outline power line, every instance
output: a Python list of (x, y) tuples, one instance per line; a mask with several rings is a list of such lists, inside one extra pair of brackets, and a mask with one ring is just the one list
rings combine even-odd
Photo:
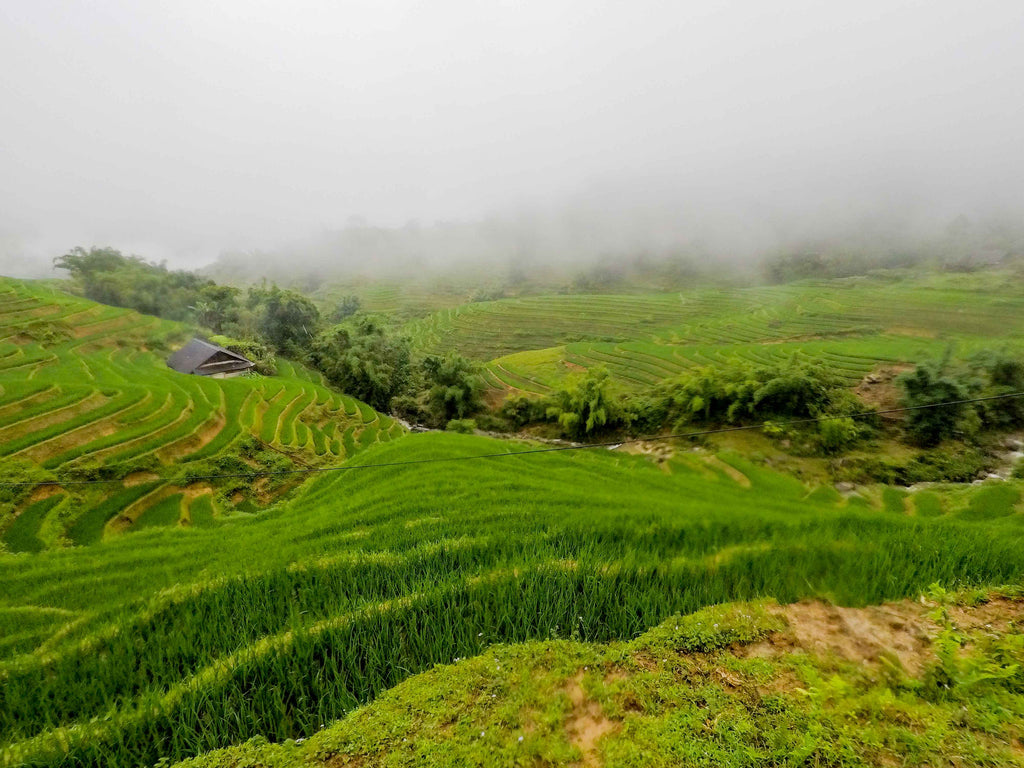
[[(689, 438), (760, 429), (764, 428), (764, 423), (717, 428), (690, 432), (648, 436), (596, 443), (574, 444), (463, 456), (439, 457), (390, 462), (322, 467), (310, 467), (301, 469), (231, 473), (191, 476), (190, 481), (225, 479), (255, 479), (263, 477), (349, 471), (439, 463), (448, 463), (505, 457), (617, 447), (621, 445)], [(957, 400), (921, 405), (841, 415), (805, 418), (774, 422), (775, 426), (784, 427), (836, 420), (846, 418), (857, 419), (936, 408), (1024, 397), (1024, 391), (1004, 394)], [(0, 487), (14, 487), (50, 485), (73, 486), (122, 483), (125, 477), (113, 479), (24, 481), (20, 482), (0, 482)], [(174, 478), (158, 477), (153, 480), (169, 481)]]

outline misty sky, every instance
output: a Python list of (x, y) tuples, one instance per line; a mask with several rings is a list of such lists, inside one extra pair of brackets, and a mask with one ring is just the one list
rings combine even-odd
[(1019, 0), (749, 1), (733, 2), (549, 0), (524, 2), (373, 0), (316, 2), (6, 0), (0, 3), (0, 267), (13, 272), (12, 258), (54, 256), (73, 245), (109, 244), (182, 264), (212, 259), (223, 248), (254, 248), (343, 226), (353, 216), (386, 225), (479, 217), (570, 206), (613, 211), (620, 217), (719, 218), (732, 228), (778, 215), (825, 219), (854, 210), (878, 213), (897, 206), (924, 216), (997, 209), (1024, 214), (1024, 3)]

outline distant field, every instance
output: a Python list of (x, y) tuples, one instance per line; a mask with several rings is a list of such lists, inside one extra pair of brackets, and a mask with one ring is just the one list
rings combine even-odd
[[(771, 595), (784, 602), (819, 595), (844, 604), (860, 605), (915, 595), (934, 582), (965, 585), (1013, 582), (1024, 572), (1024, 532), (1017, 484), (995, 494), (988, 485), (910, 495), (898, 508), (874, 494), (844, 499), (829, 487), (815, 489), (733, 454), (682, 454), (660, 469), (644, 457), (602, 450), (362, 470), (319, 477), (276, 512), (215, 529), (196, 527), (186, 536), (157, 529), (78, 550), (0, 559), (3, 697), (0, 701), (0, 727), (10, 744), (0, 752), (0, 764), (130, 766), (190, 755), (262, 734), (273, 740), (309, 735), (417, 671), (478, 653), (488, 644), (567, 636), (590, 641), (630, 639), (671, 615), (711, 604)], [(479, 437), (427, 433), (372, 448), (352, 459), (354, 464), (465, 456), (516, 447)]]
[(460, 305), (468, 301), (472, 291), (469, 287), (453, 285), (411, 281), (352, 285), (330, 285), (315, 291), (311, 296), (324, 314), (329, 315), (343, 296), (356, 296), (359, 300), (363, 311), (386, 315), (399, 322), (403, 322), (426, 316), (439, 310)]
[[(157, 525), (191, 525), (195, 516), (208, 524), (246, 504), (235, 504), (210, 484), (154, 481), (156, 475), (185, 477), (191, 466), (224, 472), (216, 461), (237, 449), (240, 438), (251, 435), (303, 462), (337, 462), (364, 445), (397, 437), (403, 430), (394, 420), (324, 386), (318, 374), (281, 360), (279, 376), (221, 380), (177, 374), (165, 366), (166, 351), (150, 350), (185, 338), (181, 326), (72, 297), (47, 288), (12, 280), (0, 280), (0, 465), (9, 479), (46, 479), (54, 474), (87, 479), (133, 474), (127, 483), (95, 486), (42, 487), (15, 501), (13, 510), (0, 517), (0, 540), (8, 551), (33, 551), (65, 543), (85, 544), (138, 527)], [(254, 490), (265, 502), (296, 484), (290, 481)]]
[(975, 275), (942, 275), (901, 279), (857, 278), (780, 286), (659, 294), (539, 296), (468, 304), (442, 310), (408, 324), (407, 331), (421, 350), (436, 353), (452, 350), (487, 363), (487, 381), (493, 388), (542, 394), (574, 372), (598, 365), (607, 366), (620, 387), (636, 389), (651, 385), (693, 367), (738, 359), (761, 364), (798, 355), (830, 365), (853, 383), (879, 364), (917, 361), (941, 355), (951, 343), (961, 354), (998, 343), (1015, 345), (1024, 341), (1024, 294), (1017, 278), (990, 273)]

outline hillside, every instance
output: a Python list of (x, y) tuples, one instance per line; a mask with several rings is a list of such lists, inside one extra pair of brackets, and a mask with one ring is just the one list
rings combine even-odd
[[(669, 619), (631, 642), (600, 645), (558, 639), (491, 648), (477, 657), (443, 665), (403, 683), (309, 739), (270, 744), (262, 739), (183, 763), (181, 768), (365, 766), (564, 765), (601, 766), (924, 765), (955, 764), (1024, 766), (1020, 672), (1014, 669), (979, 686), (978, 672), (1004, 654), (1019, 658), (1015, 627), (1024, 613), (1024, 603), (995, 594), (978, 595), (970, 605), (899, 603), (864, 609), (842, 609), (816, 603), (727, 605)], [(954, 662), (942, 652), (951, 633), (961, 633), (968, 650)]]
[[(732, 454), (685, 453), (660, 466), (641, 456), (605, 451), (457, 460), (508, 449), (509, 442), (432, 432), (373, 447), (350, 459), (351, 466), (388, 464), (321, 476), (266, 514), (228, 526), (182, 533), (155, 530), (66, 551), (0, 559), (1, 629), (5, 642), (0, 730), (9, 735), (0, 764), (127, 766), (183, 758), (262, 736), (274, 741), (308, 736), (419, 671), (480, 653), (489, 645), (565, 636), (595, 643), (633, 638), (677, 613), (733, 600), (823, 598), (848, 606), (913, 597), (932, 584), (1004, 584), (1024, 574), (1024, 546), (1019, 487), (1013, 483), (921, 492), (896, 509), (871, 494), (844, 498), (830, 488), (813, 488)], [(444, 457), (448, 463), (393, 464)]]
[(1024, 301), (1019, 274), (989, 272), (964, 275), (879, 273), (875, 276), (797, 283), (791, 285), (650, 294), (532, 296), (466, 304), (440, 310), (405, 326), (418, 348), (436, 353), (452, 350), (487, 363), (488, 382), (495, 390), (544, 394), (574, 372), (597, 365), (606, 365), (622, 389), (644, 388), (692, 368), (736, 359), (763, 364), (799, 356), (828, 363), (853, 384), (878, 365), (915, 362), (940, 356), (951, 343), (964, 353), (994, 344), (1020, 345), (1024, 338)]
[[(4, 489), (0, 498), (0, 546), (11, 552), (36, 552), (48, 547), (93, 543), (107, 537), (154, 526), (205, 526), (263, 507), (302, 482), (302, 475), (287, 475), (251, 482), (243, 477), (212, 482), (192, 479), (204, 475), (241, 475), (256, 470), (291, 470), (344, 459), (371, 443), (396, 437), (403, 431), (394, 420), (324, 386), (318, 374), (281, 360), (279, 376), (221, 380), (177, 374), (163, 363), (171, 347), (188, 338), (183, 326), (73, 297), (43, 285), (4, 279), (0, 280), (0, 466), (8, 480), (30, 483), (19, 489)], [(62, 485), (32, 485), (55, 478), (71, 481)]]

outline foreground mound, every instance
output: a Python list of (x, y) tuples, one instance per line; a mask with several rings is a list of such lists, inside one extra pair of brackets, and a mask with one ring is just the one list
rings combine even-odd
[(1015, 627), (1024, 616), (1024, 601), (988, 594), (973, 606), (955, 606), (934, 592), (928, 606), (906, 602), (862, 609), (836, 608), (816, 602), (780, 606), (770, 603), (719, 605), (685, 617), (673, 617), (632, 642), (601, 645), (559, 640), (495, 647), (478, 657), (435, 668), (409, 680), (306, 741), (271, 744), (258, 737), (239, 747), (211, 753), (181, 764), (193, 768), (325, 766), (482, 765), (686, 766), (823, 765), (1024, 765), (1024, 644)]

